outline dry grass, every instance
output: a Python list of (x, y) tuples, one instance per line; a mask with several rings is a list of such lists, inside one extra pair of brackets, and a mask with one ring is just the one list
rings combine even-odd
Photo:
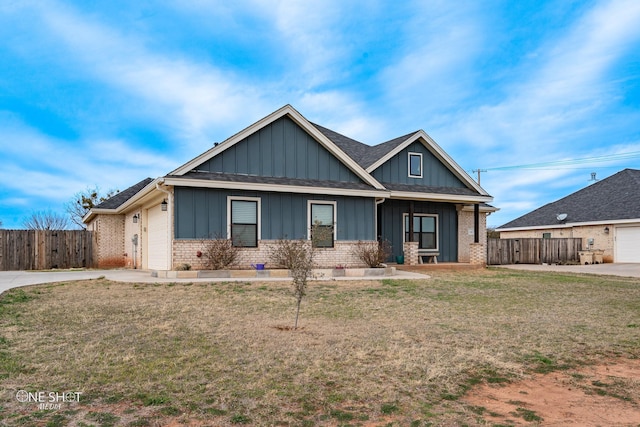
[[(532, 372), (554, 370), (614, 357), (640, 357), (640, 284), (634, 279), (490, 270), (459, 273), (440, 273), (426, 281), (312, 282), (302, 306), (300, 330), (290, 331), (296, 309), (289, 284), (260, 283), (186, 284), (124, 284), (100, 280), (48, 285), (14, 290), (0, 298), (0, 387), (10, 392), (0, 394), (0, 423), (7, 425), (164, 425), (169, 420), (216, 425), (421, 425), (478, 424), (477, 414), (457, 399), (476, 383), (509, 381)], [(60, 411), (43, 413), (32, 405), (16, 402), (15, 392), (23, 389), (29, 391), (82, 391), (81, 404), (68, 404)]]

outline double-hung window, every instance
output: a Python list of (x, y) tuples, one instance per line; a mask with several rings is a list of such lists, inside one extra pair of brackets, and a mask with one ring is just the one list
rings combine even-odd
[(228, 201), (229, 223), (229, 234), (234, 247), (258, 247), (259, 231), (260, 200), (255, 198), (232, 198), (230, 197)]
[[(413, 237), (412, 241), (418, 242), (418, 249), (431, 250), (438, 250), (437, 220), (437, 216), (433, 215), (426, 215), (416, 214), (413, 218)], [(404, 220), (404, 233), (405, 241), (410, 241), (409, 236), (409, 215), (405, 215)]]
[(331, 202), (309, 201), (309, 236), (314, 247), (323, 248), (333, 248), (335, 237), (335, 216), (336, 202)]
[(411, 178), (422, 178), (423, 176), (422, 154), (418, 153), (408, 152), (408, 172), (409, 170), (408, 176)]

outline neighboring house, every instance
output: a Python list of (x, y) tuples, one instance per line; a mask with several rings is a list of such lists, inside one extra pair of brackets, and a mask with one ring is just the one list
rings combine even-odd
[(640, 170), (625, 169), (605, 179), (596, 182), (566, 197), (537, 209), (498, 228), (501, 238), (583, 238), (583, 248), (599, 249), (604, 250), (604, 262), (625, 262), (640, 263)]
[(404, 254), (406, 264), (417, 264), (426, 255), (435, 256), (441, 262), (485, 263), (486, 215), (497, 209), (486, 204), (493, 199), (422, 130), (371, 147), (310, 122), (288, 104), (164, 176), (153, 180), (148, 178), (118, 194), (91, 210), (84, 219), (88, 229), (97, 231), (100, 265), (122, 265), (153, 270), (171, 270), (186, 262), (197, 270), (205, 267), (196, 254), (202, 247), (202, 239), (220, 237), (232, 239), (234, 245), (242, 248), (239, 265), (247, 269), (251, 263), (268, 263), (270, 248), (281, 238), (310, 238), (311, 225), (317, 223), (330, 230), (330, 238), (320, 242), (318, 261), (324, 267), (361, 265), (351, 252), (358, 241), (389, 240), (394, 258)]

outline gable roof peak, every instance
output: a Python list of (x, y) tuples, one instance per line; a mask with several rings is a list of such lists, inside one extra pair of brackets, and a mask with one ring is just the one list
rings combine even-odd
[[(233, 146), (249, 136), (255, 133), (285, 116), (286, 116), (311, 136), (348, 168), (358, 176), (365, 182), (377, 189), (384, 189), (384, 187), (359, 164), (353, 157), (346, 153), (344, 149), (331, 138), (326, 135), (317, 127), (310, 122), (294, 108), (289, 103), (279, 109), (242, 130), (178, 168), (170, 172), (168, 176), (182, 176), (188, 173), (198, 166)], [(359, 142), (333, 132), (342, 138), (350, 140), (349, 144)]]

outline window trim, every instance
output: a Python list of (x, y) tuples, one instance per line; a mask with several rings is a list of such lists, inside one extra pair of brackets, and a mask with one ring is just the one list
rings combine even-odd
[(316, 204), (321, 205), (333, 205), (333, 241), (331, 247), (318, 247), (324, 249), (331, 249), (335, 248), (335, 243), (337, 240), (337, 201), (315, 200), (307, 200), (307, 240), (312, 240), (311, 232), (312, 228), (312, 205)]
[[(422, 251), (439, 252), (439, 238), (440, 234), (439, 229), (439, 214), (432, 214), (414, 213), (413, 217), (431, 217), (435, 218), (435, 248), (431, 248), (427, 249), (423, 248), (418, 250)], [(406, 241), (406, 235), (409, 231), (405, 229), (406, 218), (410, 215), (407, 213), (403, 213), (402, 226), (402, 237), (403, 245)]]
[[(422, 153), (414, 152), (408, 152), (408, 177), (411, 178), (423, 178), (423, 157)], [(420, 165), (420, 173), (417, 175), (412, 174), (411, 171), (411, 160), (412, 156), (416, 156), (419, 157)]]
[(261, 197), (229, 196), (227, 198), (227, 239), (232, 240), (232, 201), (248, 201), (257, 202), (257, 231), (256, 246), (238, 246), (238, 248), (244, 249), (257, 248), (261, 239)]

